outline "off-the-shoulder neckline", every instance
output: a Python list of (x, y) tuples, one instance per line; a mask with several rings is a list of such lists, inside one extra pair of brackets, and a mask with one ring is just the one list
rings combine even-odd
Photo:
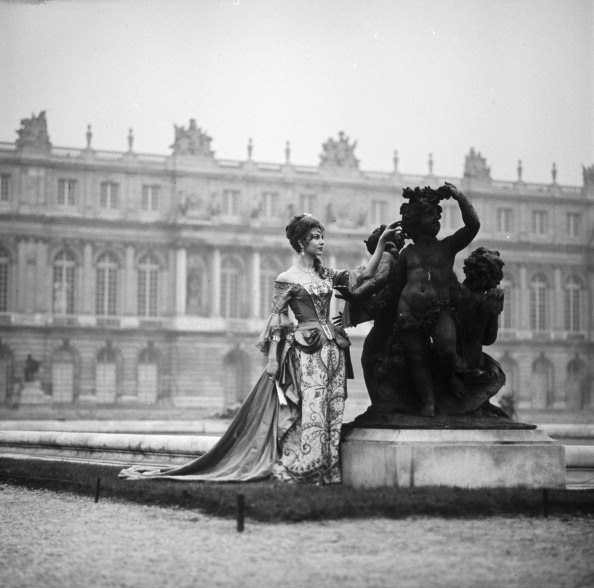
[(324, 282), (330, 279), (331, 278), (324, 278), (319, 280), (314, 280), (307, 282), (303, 283), (290, 282), (275, 280), (276, 285), (277, 284), (281, 284), (295, 286), (303, 286), (308, 285), (314, 283), (319, 283)]

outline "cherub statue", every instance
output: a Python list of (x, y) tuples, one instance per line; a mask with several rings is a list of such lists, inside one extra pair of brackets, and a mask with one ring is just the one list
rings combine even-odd
[(455, 303), (458, 309), (457, 344), (458, 360), (457, 375), (464, 383), (469, 393), (467, 406), (469, 410), (478, 409), (487, 416), (508, 416), (504, 411), (490, 403), (488, 399), (496, 394), (505, 382), (505, 376), (500, 365), (483, 351), (483, 346), (494, 344), (498, 331), (498, 318), (503, 309), (504, 292), (497, 287), (503, 278), (503, 262), (500, 258), (499, 252), (481, 247), (472, 252), (464, 262), (464, 272), (466, 277), (458, 292)]
[[(454, 185), (447, 183), (436, 190), (428, 188), (403, 189), (403, 197), (408, 200), (401, 208), (403, 233), (414, 242), (400, 253), (396, 270), (396, 281), (399, 291), (396, 326), (403, 347), (407, 367), (411, 377), (414, 389), (421, 401), (420, 415), (434, 417), (436, 412), (433, 365), (430, 359), (431, 351), (435, 353), (440, 377), (454, 397), (463, 398), (468, 394), (465, 386), (456, 376), (457, 355), (456, 350), (457, 336), (451, 301), (451, 289), (458, 284), (453, 270), (455, 255), (471, 243), (480, 228), (480, 221), (474, 209), (468, 200)], [(437, 238), (440, 228), (441, 208), (438, 201), (452, 197), (458, 202), (464, 226), (453, 234), (441, 240)]]

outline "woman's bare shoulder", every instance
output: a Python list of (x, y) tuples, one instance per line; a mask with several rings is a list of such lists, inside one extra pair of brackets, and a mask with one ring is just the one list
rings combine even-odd
[(291, 279), (294, 277), (294, 272), (291, 270), (294, 268), (289, 268), (289, 269), (285, 271), (280, 273), (276, 279), (277, 282), (291, 282), (295, 280)]

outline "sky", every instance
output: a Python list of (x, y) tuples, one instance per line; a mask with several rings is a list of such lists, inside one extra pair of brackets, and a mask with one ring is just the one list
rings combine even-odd
[(518, 158), (523, 162), (523, 179), (528, 182), (549, 182), (552, 162), (557, 163), (558, 183), (582, 185), (582, 165), (594, 165), (594, 0), (193, 0), (92, 0), (51, 0), (42, 3), (0, 1), (0, 141), (13, 141), (21, 119), (46, 110), (51, 143), (58, 146), (85, 147), (86, 124), (92, 124), (94, 148), (126, 151), (128, 128), (134, 128), (136, 152), (169, 154), (174, 124), (187, 125), (191, 117), (211, 136), (216, 158), (245, 159), (247, 139), (252, 137), (254, 160), (283, 163), (285, 142), (290, 140), (294, 164), (318, 165), (322, 142), (342, 131), (358, 144), (355, 151), (363, 170), (391, 171), (393, 151), (397, 148), (401, 173), (426, 174), (428, 155), (432, 152), (435, 175), (462, 176), (465, 155), (472, 146), (486, 157), (494, 179), (515, 180)]

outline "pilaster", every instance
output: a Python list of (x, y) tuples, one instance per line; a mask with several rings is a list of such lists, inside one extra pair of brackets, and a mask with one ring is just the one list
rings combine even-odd
[(552, 328), (556, 331), (561, 331), (565, 329), (564, 320), (564, 300), (562, 282), (561, 269), (557, 267), (554, 270), (554, 290), (552, 294), (552, 301), (553, 315)]
[(187, 273), (187, 251), (185, 247), (178, 247), (176, 250), (176, 286), (175, 299), (176, 303), (175, 312), (176, 316), (181, 316), (186, 314)]
[(251, 257), (251, 318), (255, 319), (260, 318), (261, 281), (260, 276), (260, 265), (261, 263), (259, 251), (253, 251)]
[(136, 306), (137, 302), (137, 284), (136, 273), (134, 265), (134, 255), (135, 251), (133, 245), (127, 244), (125, 251), (125, 265), (124, 274), (125, 290), (123, 294), (124, 298), (123, 301), (124, 315), (133, 316), (138, 314), (138, 310)]
[(211, 264), (212, 269), (211, 272), (212, 277), (211, 286), (211, 317), (220, 317), (221, 311), (220, 296), (221, 298), (221, 253), (219, 248), (215, 248), (212, 253)]
[(93, 248), (91, 242), (85, 242), (83, 250), (82, 286), (82, 307), (81, 309), (83, 314), (94, 314), (94, 306), (93, 302), (94, 294), (94, 276), (92, 260), (92, 252)]
[(38, 240), (36, 244), (36, 260), (37, 272), (35, 294), (35, 311), (42, 313), (48, 312), (51, 306), (51, 301), (50, 297), (52, 290), (47, 288), (47, 285), (52, 283), (51, 276), (51, 268), (48, 264), (48, 244), (44, 241)]
[(530, 321), (530, 293), (528, 285), (527, 269), (526, 266), (522, 265), (519, 272), (519, 278), (520, 282), (519, 287), (519, 291), (520, 295), (518, 300), (520, 309), (518, 324), (519, 331), (527, 331), (531, 330)]

